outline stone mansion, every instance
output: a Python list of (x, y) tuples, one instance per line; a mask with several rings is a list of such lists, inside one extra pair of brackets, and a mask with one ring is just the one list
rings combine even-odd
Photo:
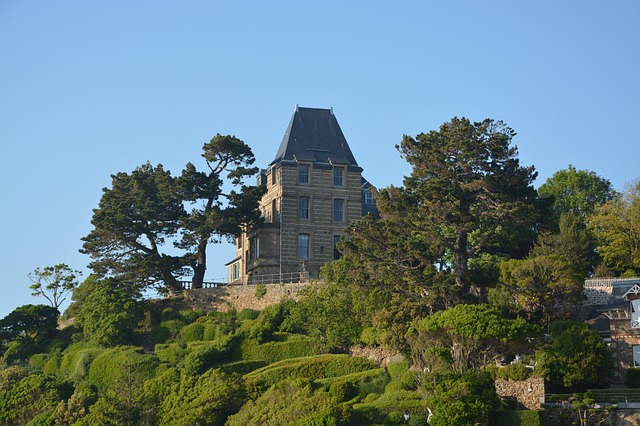
[(318, 277), (322, 265), (341, 256), (336, 247), (347, 224), (369, 213), (377, 215), (370, 184), (362, 177), (362, 169), (357, 163), (331, 109), (303, 108), (297, 106), (274, 160), (264, 169), (260, 171), (257, 184), (267, 187), (259, 206), (264, 220), (261, 224), (246, 230), (236, 240), (236, 257), (227, 264), (229, 283), (259, 283), (296, 282)]

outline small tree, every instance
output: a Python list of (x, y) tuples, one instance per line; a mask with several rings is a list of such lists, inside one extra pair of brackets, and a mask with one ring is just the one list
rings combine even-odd
[(43, 297), (49, 302), (51, 306), (57, 309), (62, 305), (69, 295), (78, 284), (78, 277), (82, 275), (81, 271), (71, 269), (68, 265), (63, 263), (53, 266), (47, 266), (42, 269), (36, 268), (32, 273), (27, 274), (33, 284), (29, 287), (33, 290), (32, 296)]

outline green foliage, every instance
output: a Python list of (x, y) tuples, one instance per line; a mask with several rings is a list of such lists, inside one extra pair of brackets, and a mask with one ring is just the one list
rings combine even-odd
[(289, 331), (301, 331), (310, 336), (321, 340), (332, 349), (345, 349), (358, 342), (361, 334), (362, 327), (353, 308), (353, 302), (350, 290), (341, 286), (333, 284), (309, 287), (303, 290), (301, 300), (290, 308), (289, 314), (283, 322), (283, 329)]
[(228, 419), (227, 426), (243, 426), (252, 424), (292, 426), (297, 425), (336, 425), (347, 424), (348, 416), (341, 405), (336, 405), (331, 395), (327, 392), (319, 390), (314, 390), (312, 383), (308, 381), (298, 379), (285, 381), (271, 388), (254, 401), (249, 401), (241, 408), (239, 412)]
[(250, 360), (263, 360), (269, 362), (274, 362), (286, 359), (303, 357), (324, 354), (329, 352), (328, 348), (321, 342), (315, 339), (304, 336), (297, 335), (287, 336), (285, 341), (279, 342), (273, 341), (258, 345), (253, 339), (245, 339), (241, 346), (242, 358)]
[(531, 376), (532, 370), (522, 363), (516, 362), (502, 367), (498, 369), (496, 375), (497, 377), (505, 380), (516, 381), (525, 380)]
[(88, 374), (90, 366), (93, 361), (104, 349), (92, 343), (77, 343), (71, 345), (62, 353), (62, 357), (59, 368), (59, 377), (67, 378), (77, 384), (84, 380)]
[(234, 336), (227, 336), (227, 337), (209, 342), (200, 342), (196, 344), (188, 344), (187, 353), (184, 358), (184, 370), (186, 374), (194, 375), (201, 374), (215, 365), (221, 363), (230, 359), (230, 355), (234, 349), (238, 339)]
[(486, 373), (467, 373), (460, 376), (442, 377), (435, 386), (428, 401), (433, 413), (433, 417), (430, 424), (434, 426), (463, 425), (489, 425), (489, 414), (498, 408), (500, 403), (490, 375)]
[(56, 331), (59, 313), (56, 308), (44, 305), (35, 305), (27, 304), (19, 307), (0, 320), (0, 344), (5, 344), (13, 341), (9, 354), (5, 353), (5, 360), (11, 362), (17, 359), (25, 358), (41, 349), (40, 345), (46, 343), (47, 340), (53, 337)]
[(178, 256), (170, 255), (161, 252), (166, 240), (176, 236), (180, 227), (180, 219), (186, 215), (183, 205), (183, 201), (178, 194), (175, 179), (159, 163), (155, 168), (148, 162), (129, 174), (121, 172), (111, 176), (112, 180), (112, 188), (104, 188), (98, 208), (94, 210), (91, 222), (94, 228), (88, 235), (82, 238), (84, 243), (81, 252), (90, 256), (93, 260), (88, 266), (101, 277), (114, 276), (126, 283), (131, 292), (137, 292), (150, 286), (161, 286), (167, 290), (178, 290), (179, 286), (173, 274), (183, 267), (183, 260)]
[(259, 343), (263, 343), (273, 339), (274, 333), (278, 331), (281, 325), (289, 313), (295, 302), (288, 300), (284, 300), (277, 304), (268, 306), (260, 312), (260, 314), (252, 326), (249, 332), (249, 337)]
[(76, 324), (83, 329), (83, 333), (86, 339), (101, 345), (110, 346), (126, 343), (131, 338), (133, 331), (143, 317), (143, 311), (140, 304), (131, 296), (123, 291), (114, 280), (97, 280), (93, 277), (89, 277), (81, 286), (90, 289), (76, 315)]
[(630, 270), (637, 276), (640, 272), (640, 178), (627, 186), (623, 194), (604, 204), (590, 218), (590, 226), (595, 234), (598, 241), (597, 249), (602, 259), (604, 265), (620, 275)]
[(78, 284), (77, 277), (83, 274), (79, 271), (73, 270), (67, 265), (63, 263), (53, 266), (47, 266), (42, 269), (38, 268), (28, 275), (33, 284), (29, 287), (33, 291), (32, 295), (44, 297), (49, 302), (52, 307), (58, 309), (72, 291)]
[[(478, 369), (491, 359), (509, 350), (509, 344), (516, 343), (541, 332), (539, 327), (531, 326), (523, 318), (509, 319), (504, 317), (500, 311), (486, 305), (458, 305), (445, 311), (439, 311), (430, 316), (425, 318), (418, 324), (416, 337), (410, 339), (414, 361), (421, 361), (425, 363), (435, 361), (431, 357), (425, 358), (423, 354), (430, 354), (429, 350), (437, 348), (453, 348), (451, 354), (454, 366), (462, 371), (468, 368)], [(431, 365), (417, 365), (423, 368)]]
[(352, 357), (345, 355), (332, 355), (329, 354), (310, 357), (289, 359), (277, 362), (271, 364), (266, 367), (254, 371), (244, 376), (249, 387), (263, 390), (283, 380), (290, 378), (296, 378), (317, 379), (329, 377), (337, 377), (359, 372), (376, 369), (377, 365), (371, 361), (363, 358), (356, 357)]
[(184, 342), (199, 341), (205, 340), (204, 339), (205, 324), (197, 322), (188, 325), (182, 328), (178, 334), (177, 339)]
[(77, 388), (68, 400), (59, 402), (52, 416), (52, 420), (55, 425), (73, 425), (88, 414), (90, 407), (97, 401), (98, 397), (96, 389), (92, 387), (86, 387), (88, 388), (81, 389)]
[(260, 312), (256, 310), (248, 308), (246, 308), (237, 313), (237, 318), (239, 321), (254, 320), (259, 316)]
[(124, 383), (129, 387), (141, 387), (145, 380), (152, 378), (155, 374), (158, 363), (158, 359), (154, 356), (145, 354), (140, 348), (123, 346), (103, 350), (93, 361), (90, 366), (88, 377), (90, 384), (95, 385), (100, 392), (104, 393), (109, 389), (113, 389), (117, 388), (117, 383)]
[(246, 399), (240, 376), (228, 375), (218, 370), (209, 370), (199, 376), (181, 375), (177, 370), (171, 369), (145, 383), (142, 399), (154, 415), (153, 424), (182, 426), (199, 425), (223, 425), (230, 414), (237, 412)]
[(490, 419), (490, 424), (496, 426), (541, 426), (545, 424), (543, 421), (543, 411), (525, 410), (519, 410), (517, 411), (498, 411), (491, 414)]
[(549, 178), (538, 188), (538, 192), (541, 197), (553, 199), (552, 210), (552, 217), (557, 224), (562, 214), (570, 214), (579, 218), (583, 222), (602, 204), (612, 199), (616, 194), (609, 180), (602, 178), (592, 171), (578, 170), (570, 164), (568, 169), (559, 171)]
[(592, 331), (582, 322), (560, 321), (551, 325), (552, 342), (551, 347), (545, 352), (540, 354), (538, 361), (539, 368), (546, 373), (546, 378), (552, 382), (569, 389), (580, 390), (588, 388), (596, 388), (604, 386), (608, 378), (612, 365), (611, 353), (609, 349), (596, 332)]
[(630, 368), (626, 370), (625, 379), (625, 387), (630, 388), (640, 388), (640, 368)]
[(177, 343), (165, 344), (159, 344), (155, 345), (155, 353), (158, 358), (161, 362), (166, 363), (173, 367), (175, 367), (182, 364), (183, 359), (187, 353), (187, 345), (184, 343), (175, 342)]
[(59, 402), (68, 399), (73, 392), (73, 388), (69, 382), (42, 374), (32, 374), (11, 382), (8, 390), (0, 393), (0, 424), (13, 425), (24, 425), (41, 415), (50, 415), (56, 407)]
[(255, 298), (259, 300), (263, 298), (266, 295), (267, 291), (266, 286), (263, 284), (257, 284), (255, 290)]

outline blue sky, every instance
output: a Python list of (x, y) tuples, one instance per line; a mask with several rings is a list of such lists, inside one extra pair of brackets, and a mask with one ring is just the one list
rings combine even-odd
[[(0, 240), (1, 318), (21, 304), (47, 302), (31, 297), (27, 275), (37, 267), (65, 263), (84, 272), (90, 258), (78, 253), (82, 237), (91, 232), (90, 218), (112, 173), (129, 172), (145, 162), (160, 163), (177, 175), (189, 160), (201, 166), (201, 146), (217, 133), (237, 135), (252, 147), (260, 167), (272, 161), (296, 105), (332, 108), (366, 177), (378, 188), (399, 183), (410, 170), (394, 148), (404, 134), (412, 135), (434, 129), (455, 116), (479, 120), (489, 118), (503, 120), (519, 134), (515, 139), (522, 165), (534, 165), (539, 173), (536, 186), (570, 164), (609, 179), (617, 190), (640, 175), (640, 139), (637, 128), (640, 115), (640, 3), (636, 1), (492, 2), (272, 1), (103, 2), (3, 0), (0, 4), (0, 191), (3, 203)], [(210, 249), (208, 278), (227, 276), (223, 264), (234, 257), (233, 249), (225, 244)]]

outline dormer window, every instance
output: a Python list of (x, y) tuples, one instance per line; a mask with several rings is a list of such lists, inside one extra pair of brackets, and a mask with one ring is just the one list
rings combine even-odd
[(363, 189), (362, 193), (363, 195), (363, 203), (369, 205), (370, 205), (374, 204), (373, 195), (370, 189)]

